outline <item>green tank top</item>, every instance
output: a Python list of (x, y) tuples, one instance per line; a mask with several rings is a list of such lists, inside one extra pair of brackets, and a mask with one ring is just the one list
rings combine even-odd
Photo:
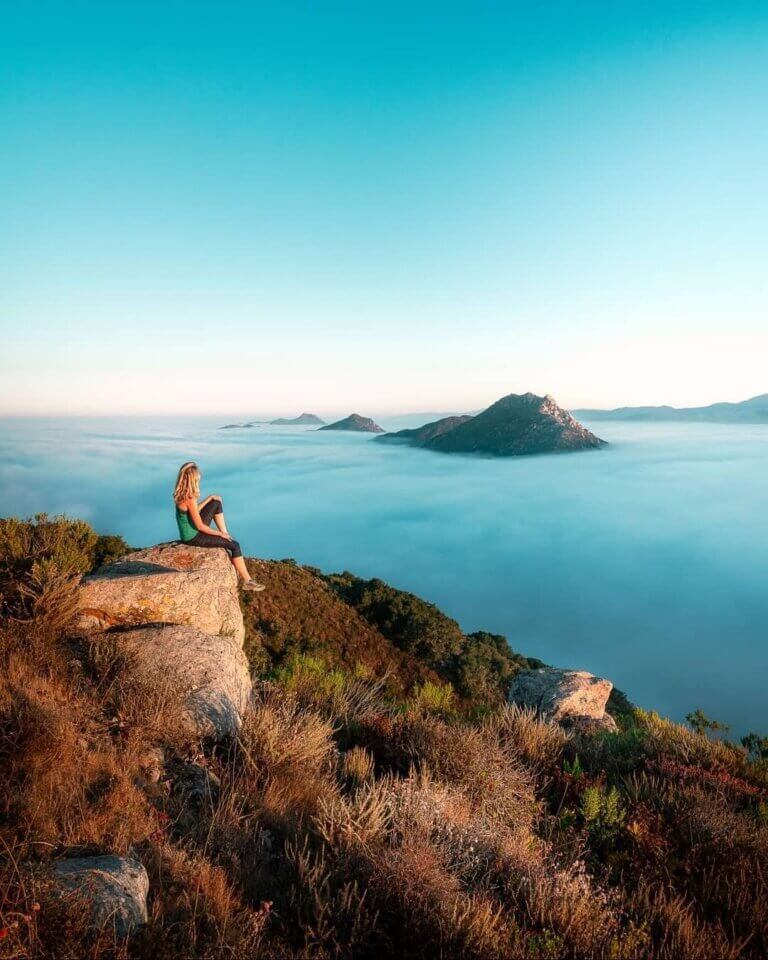
[(177, 504), (176, 509), (176, 519), (180, 535), (180, 539), (184, 542), (189, 542), (197, 535), (197, 531), (193, 525), (189, 517), (188, 511), (181, 510)]

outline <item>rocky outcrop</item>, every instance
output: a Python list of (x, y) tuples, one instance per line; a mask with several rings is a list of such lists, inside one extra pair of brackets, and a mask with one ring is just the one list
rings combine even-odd
[(111, 926), (119, 939), (124, 938), (147, 922), (147, 898), (149, 887), (148, 875), (143, 865), (135, 859), (114, 856), (99, 856), (62, 860), (53, 866), (54, 889), (64, 894), (73, 894), (86, 905), (91, 915), (91, 923), (94, 928), (100, 930)]
[(184, 544), (162, 544), (132, 553), (102, 568), (82, 581), (80, 593), (80, 613), (79, 626), (83, 629), (135, 626), (150, 624), (173, 624), (193, 627), (204, 633), (232, 637), (241, 647), (244, 639), (244, 625), (237, 593), (237, 576), (224, 550), (192, 547)]
[(251, 693), (251, 684), (248, 662), (239, 642), (230, 636), (206, 634), (194, 628), (178, 625), (162, 625), (136, 628), (115, 634), (115, 641), (131, 655), (136, 670), (148, 678), (159, 675), (171, 682), (184, 698), (183, 720), (189, 732), (195, 736), (221, 739), (237, 733)]
[(542, 716), (566, 726), (575, 727), (584, 731), (599, 730), (616, 730), (616, 724), (612, 717), (604, 711), (613, 686), (611, 682), (583, 671), (572, 671), (546, 667), (533, 670), (521, 670), (513, 680), (509, 694), (509, 701), (534, 709)]
[(406, 442), (415, 445), (422, 445), (438, 436), (440, 436), (473, 419), (470, 415), (448, 416), (426, 424), (420, 427), (405, 429), (396, 432), (388, 433), (376, 438), (379, 442), (393, 441)]
[(327, 431), (333, 430), (338, 431), (365, 432), (381, 434), (385, 431), (370, 418), (363, 417), (357, 414), (353, 414), (343, 419), (319, 428), (320, 430)]
[(481, 413), (454, 427), (420, 443), (424, 448), (447, 453), (478, 453), (496, 456), (513, 456), (595, 449), (606, 443), (580, 424), (550, 396), (541, 397), (530, 393), (520, 395), (512, 394), (499, 400)]
[(251, 690), (248, 662), (242, 649), (245, 629), (237, 591), (237, 577), (225, 551), (178, 544), (163, 544), (125, 556), (82, 581), (79, 598), (80, 608), (79, 628), (83, 630), (108, 630), (115, 643), (130, 656), (137, 674), (151, 680), (157, 677), (170, 684), (183, 700), (182, 722), (192, 736), (221, 739), (238, 733)]

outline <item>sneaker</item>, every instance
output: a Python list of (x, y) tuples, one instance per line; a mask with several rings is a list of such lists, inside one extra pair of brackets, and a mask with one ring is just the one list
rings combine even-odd
[(252, 579), (242, 584), (242, 590), (250, 592), (261, 592), (266, 589), (264, 585)]

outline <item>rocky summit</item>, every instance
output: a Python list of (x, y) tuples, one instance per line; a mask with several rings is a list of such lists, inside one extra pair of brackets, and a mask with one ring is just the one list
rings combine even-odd
[(384, 433), (384, 430), (370, 418), (363, 417), (354, 413), (343, 419), (319, 428), (321, 430), (328, 430), (375, 433), (378, 434)]
[(480, 414), (419, 443), (424, 448), (447, 453), (478, 453), (496, 456), (512, 456), (542, 453), (575, 451), (599, 448), (606, 443), (578, 422), (549, 395), (543, 397), (530, 393), (520, 395), (511, 394), (497, 401)]

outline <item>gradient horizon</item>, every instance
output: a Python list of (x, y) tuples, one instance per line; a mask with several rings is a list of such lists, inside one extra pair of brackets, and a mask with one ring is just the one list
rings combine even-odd
[(768, 8), (763, 3), (698, 3), (397, 4), (162, 4), (31, 3), (4, 13), (0, 43), (3, 215), (0, 219), (0, 414), (264, 414), (477, 409), (510, 392), (551, 393), (567, 408), (666, 403), (686, 407), (766, 393), (768, 263)]

